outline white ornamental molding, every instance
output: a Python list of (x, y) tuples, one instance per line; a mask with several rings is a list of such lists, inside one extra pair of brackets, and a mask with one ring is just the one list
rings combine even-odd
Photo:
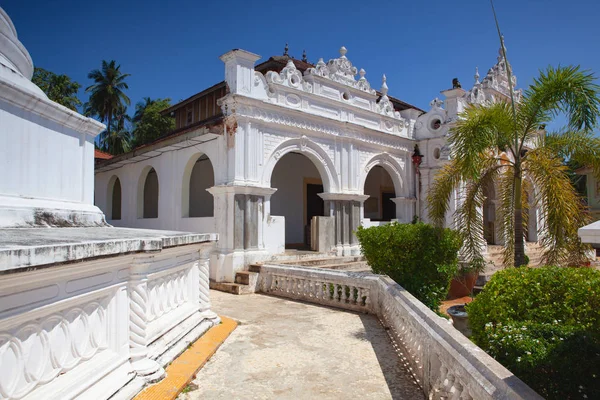
[(306, 70), (305, 75), (311, 75), (323, 77), (342, 84), (356, 88), (370, 94), (376, 94), (376, 91), (372, 89), (369, 83), (364, 76), (366, 73), (362, 68), (360, 72), (360, 78), (358, 81), (354, 78), (357, 74), (358, 70), (346, 56), (347, 50), (343, 45), (339, 50), (340, 56), (339, 58), (329, 60), (326, 65), (321, 57), (315, 66), (316, 67)]
[(387, 95), (388, 91), (388, 87), (386, 83), (387, 79), (384, 73), (382, 80), (382, 85), (380, 90), (382, 94), (380, 99), (377, 104), (376, 109), (379, 114), (385, 115), (394, 118), (400, 119), (400, 113), (395, 110), (393, 104)]
[[(293, 61), (289, 60), (287, 64), (279, 74), (274, 71), (268, 71), (265, 76), (267, 83), (274, 83), (311, 93), (312, 91), (312, 85), (304, 80), (300, 71), (296, 67)], [(275, 96), (275, 91), (267, 91), (270, 96)]]
[(344, 137), (361, 141), (367, 143), (391, 148), (406, 152), (412, 151), (406, 146), (399, 144), (399, 139), (409, 139), (407, 137), (387, 135), (389, 138), (383, 137), (384, 133), (370, 134), (368, 133), (354, 132), (350, 130), (341, 130), (325, 125), (313, 122), (305, 118), (299, 119), (294, 116), (268, 111), (263, 108), (258, 108), (239, 104), (235, 112), (240, 116), (253, 119), (265, 123), (282, 125), (309, 131), (317, 132), (333, 136)]

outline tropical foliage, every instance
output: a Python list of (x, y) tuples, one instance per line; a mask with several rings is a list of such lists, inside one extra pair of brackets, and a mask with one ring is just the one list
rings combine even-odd
[(146, 97), (143, 102), (139, 102), (136, 106), (136, 111), (134, 115), (133, 120), (135, 127), (133, 131), (133, 145), (136, 147), (150, 142), (171, 131), (175, 128), (175, 119), (169, 115), (161, 115), (161, 111), (171, 106), (170, 99), (151, 99)]
[(437, 228), (423, 223), (407, 224), (390, 223), (386, 225), (367, 228), (360, 227), (356, 233), (360, 243), (362, 251), (372, 269), (376, 273), (387, 275), (435, 312), (438, 312), (441, 302), (446, 297), (452, 277), (456, 274), (458, 267), (458, 260), (457, 255), (461, 242), (457, 233), (449, 229)]
[(32, 82), (38, 86), (48, 97), (49, 99), (58, 103), (74, 111), (77, 111), (77, 107), (81, 106), (81, 102), (77, 96), (77, 93), (81, 85), (70, 78), (66, 75), (58, 75), (52, 72), (35, 66)]
[(107, 123), (108, 137), (113, 127), (113, 120), (116, 116), (116, 113), (124, 107), (130, 105), (130, 99), (125, 95), (124, 90), (129, 88), (125, 80), (130, 74), (125, 74), (120, 71), (120, 66), (113, 60), (109, 62), (103, 60), (101, 69), (92, 71), (88, 74), (88, 78), (93, 80), (94, 84), (86, 88), (86, 92), (90, 93), (89, 101), (85, 104), (85, 114), (89, 116), (97, 116), (102, 121)]
[[(530, 207), (536, 207), (544, 224), (538, 234), (539, 240), (546, 250), (544, 257), (549, 264), (575, 264), (583, 261), (585, 248), (577, 238), (577, 229), (589, 221), (583, 201), (570, 182), (566, 160), (573, 160), (593, 167), (596, 174), (600, 178), (600, 139), (593, 136), (591, 129), (595, 127), (600, 113), (600, 87), (596, 85), (594, 75), (577, 67), (546, 68), (525, 92), (518, 103), (502, 98), (491, 104), (468, 106), (450, 132), (451, 161), (439, 173), (428, 195), (429, 212), (434, 223), (441, 226), (448, 211), (451, 193), (464, 186), (464, 196), (454, 216), (457, 228), (464, 239), (463, 251), (467, 258), (480, 257), (484, 233), (482, 209), (485, 198), (485, 189), (491, 185), (497, 188), (499, 200), (496, 210), (500, 238), (505, 244), (504, 260), (506, 265), (525, 265), (524, 234)], [(565, 114), (569, 125), (560, 132), (547, 133), (543, 127), (560, 114)], [(507, 62), (508, 82), (511, 82), (510, 66)]]
[(100, 149), (114, 155), (121, 154), (129, 151), (132, 149), (131, 142), (132, 142), (130, 130), (131, 118), (127, 115), (125, 106), (121, 105), (115, 111), (109, 127), (99, 135)]
[(467, 308), (470, 326), (473, 332), (472, 340), (544, 397), (550, 399), (600, 398), (600, 288), (600, 271), (589, 268), (540, 267), (533, 269), (509, 269), (497, 272), (486, 285), (484, 289)]

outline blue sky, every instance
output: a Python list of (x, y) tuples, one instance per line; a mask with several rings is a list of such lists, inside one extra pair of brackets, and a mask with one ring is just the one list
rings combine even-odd
[[(359, 68), (364, 68), (373, 87), (378, 89), (384, 72), (392, 95), (427, 110), (430, 100), (440, 95), (439, 91), (450, 87), (452, 78), (457, 76), (466, 89), (472, 85), (475, 66), (479, 67), (482, 77), (495, 62), (499, 46), (489, 2), (485, 0), (473, 1), (314, 1), (290, 2), (265, 0), (254, 4), (248, 1), (116, 1), (108, 0), (98, 3), (65, 0), (45, 1), (3, 0), (2, 6), (14, 22), (21, 40), (30, 52), (35, 65), (69, 76), (86, 87), (91, 83), (86, 77), (90, 70), (100, 67), (101, 61), (115, 59), (125, 73), (130, 73), (128, 94), (133, 105), (144, 97), (169, 97), (175, 102), (186, 98), (224, 79), (224, 67), (218, 57), (232, 48), (242, 48), (261, 55), (263, 61), (273, 55), (281, 55), (287, 41), (292, 55), (300, 59), (305, 48), (310, 62), (337, 57), (339, 47), (343, 45), (348, 48), (348, 58)], [(506, 42), (509, 59), (522, 87), (528, 85), (540, 69), (550, 65), (579, 64), (600, 74), (600, 56), (597, 25), (600, 14), (600, 2), (593, 0), (558, 1), (554, 0), (496, 0), (496, 7)], [(87, 97), (82, 90), (80, 97), (84, 102)]]

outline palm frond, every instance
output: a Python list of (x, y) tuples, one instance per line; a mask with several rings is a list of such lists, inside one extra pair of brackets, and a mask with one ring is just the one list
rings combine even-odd
[(539, 191), (541, 205), (539, 209), (545, 226), (540, 235), (539, 240), (545, 250), (544, 257), (547, 263), (559, 265), (564, 265), (573, 260), (573, 252), (580, 253), (581, 244), (576, 231), (590, 221), (589, 214), (585, 209), (584, 203), (570, 182), (567, 172), (567, 167), (562, 164), (561, 159), (552, 154), (547, 148), (539, 148), (529, 152), (525, 161), (526, 169)]
[(433, 185), (431, 186), (427, 195), (427, 208), (429, 217), (434, 225), (439, 226), (444, 226), (445, 217), (449, 209), (452, 193), (457, 189), (462, 179), (455, 161), (454, 160), (444, 166), (437, 174)]

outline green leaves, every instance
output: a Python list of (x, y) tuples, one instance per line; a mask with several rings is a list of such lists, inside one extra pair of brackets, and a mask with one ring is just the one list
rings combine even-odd
[(461, 241), (457, 233), (449, 229), (436, 228), (430, 225), (421, 223), (411, 224), (392, 224), (368, 228), (359, 227), (357, 234), (364, 255), (375, 273), (386, 274), (434, 311), (438, 312), (440, 303), (447, 295), (450, 281), (458, 269), (457, 252), (461, 245)]
[(163, 135), (171, 131), (175, 128), (175, 119), (169, 115), (162, 115), (160, 111), (170, 107), (170, 99), (157, 99), (153, 100), (149, 98), (145, 98), (145, 102), (141, 102), (136, 105), (136, 112), (134, 117), (135, 127), (133, 133), (134, 141), (134, 145), (137, 146), (151, 142)]
[[(485, 198), (482, 190), (492, 179), (500, 200), (496, 209), (498, 232), (505, 245), (505, 265), (522, 263), (524, 256), (524, 236), (531, 207), (539, 208), (544, 224), (538, 227), (538, 236), (547, 248), (546, 258), (554, 263), (566, 265), (582, 262), (584, 249), (577, 236), (577, 229), (588, 221), (581, 200), (569, 182), (569, 173), (562, 165), (567, 160), (594, 168), (596, 176), (600, 177), (600, 140), (588, 131), (596, 125), (600, 112), (600, 87), (594, 83), (594, 75), (577, 67), (548, 68), (540, 74), (515, 107), (516, 120), (513, 116), (512, 104), (499, 97), (494, 104), (468, 106), (450, 132), (451, 161), (439, 172), (427, 196), (429, 214), (436, 226), (443, 226), (452, 192), (464, 193), (454, 218), (457, 228), (465, 239), (464, 253), (468, 256), (476, 256), (483, 234), (481, 208)], [(566, 114), (571, 129), (563, 133), (547, 134), (539, 128), (560, 113)], [(496, 177), (490, 177), (490, 171), (497, 167)]]
[(581, 398), (584, 393), (590, 398), (598, 398), (600, 394), (600, 331), (600, 270), (585, 268), (542, 267), (534, 269), (510, 269), (497, 272), (483, 290), (467, 308), (474, 341), (481, 347), (547, 399)]
[(73, 81), (66, 75), (58, 75), (54, 73), (35, 66), (32, 82), (38, 86), (46, 94), (50, 100), (54, 101), (74, 111), (77, 111), (77, 107), (82, 104), (77, 95), (78, 90), (82, 86), (78, 83)]

